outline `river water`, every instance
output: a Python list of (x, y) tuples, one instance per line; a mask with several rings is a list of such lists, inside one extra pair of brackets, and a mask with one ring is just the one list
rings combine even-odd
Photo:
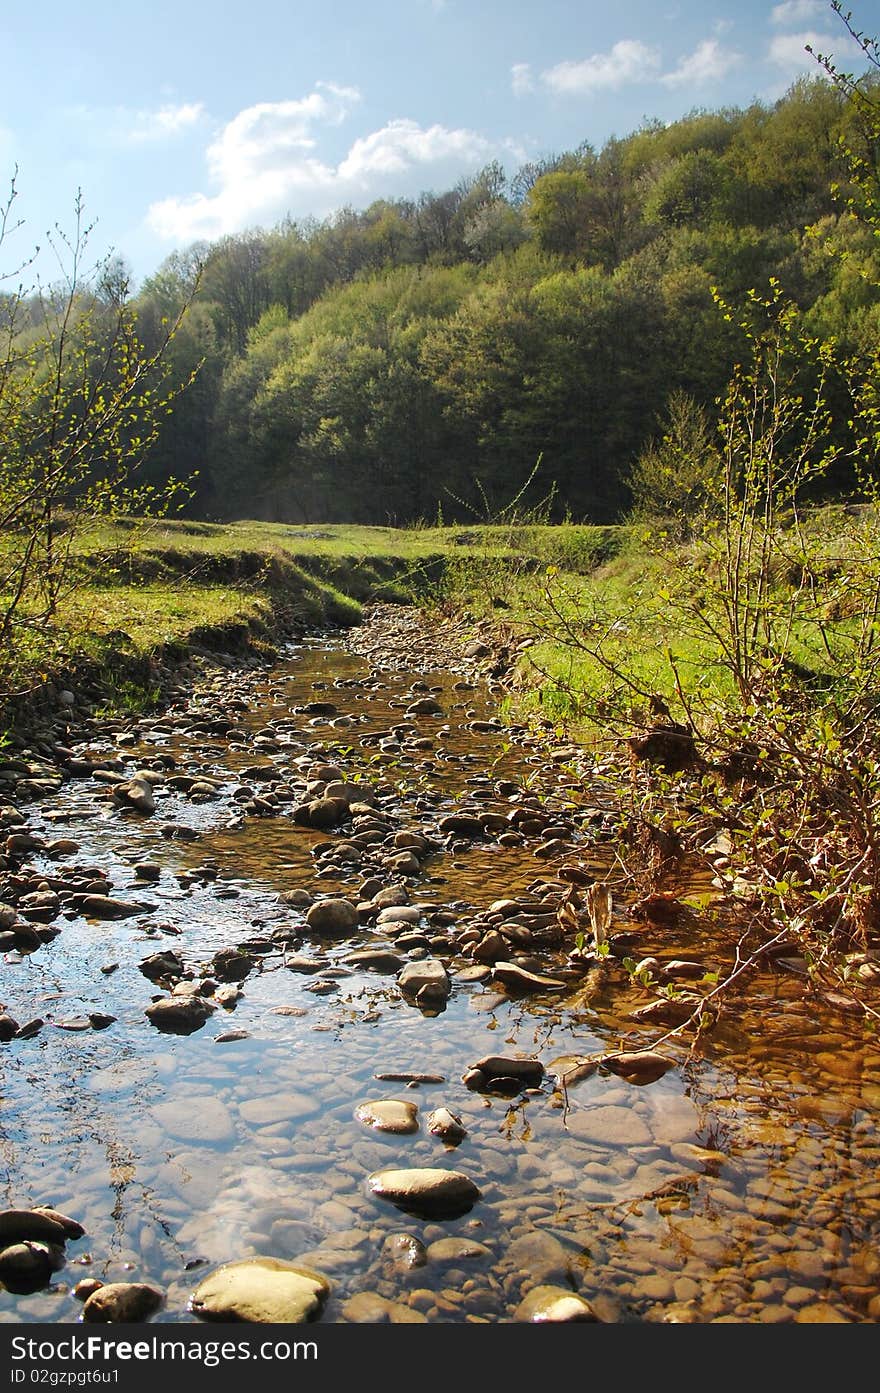
[[(5, 955), (4, 999), (19, 1021), (43, 1018), (39, 1033), (1, 1045), (0, 1160), (6, 1208), (50, 1203), (83, 1223), (86, 1236), (67, 1245), (67, 1264), (39, 1292), (0, 1292), (0, 1320), (70, 1323), (82, 1310), (71, 1289), (82, 1277), (152, 1283), (166, 1294), (154, 1323), (194, 1321), (188, 1298), (213, 1266), (257, 1254), (296, 1260), (327, 1275), (333, 1290), (320, 1320), (510, 1321), (537, 1284), (581, 1293), (603, 1322), (873, 1322), (880, 1312), (879, 1054), (869, 1019), (813, 991), (795, 959), (763, 965), (729, 999), (715, 1029), (692, 1050), (685, 1034), (659, 1046), (675, 1067), (646, 1085), (598, 1068), (562, 1089), (569, 1058), (650, 1046), (665, 1032), (631, 1014), (658, 995), (632, 978), (621, 958), (687, 959), (716, 970), (732, 963), (741, 926), (707, 912), (663, 927), (629, 919), (624, 894), (615, 899), (611, 955), (549, 990), (517, 991), (484, 974), (450, 938), (503, 899), (554, 907), (566, 890), (561, 865), (613, 880), (615, 822), (601, 791), (527, 730), (502, 726), (491, 693), (446, 668), (414, 673), (353, 651), (344, 636), (325, 636), (293, 646), (271, 670), (214, 672), (179, 710), (96, 727), (87, 751), (164, 773), (153, 816), (120, 809), (95, 778), (71, 779), (56, 797), (27, 804), (28, 825), (43, 840), (72, 839), (76, 852), (33, 854), (29, 864), (50, 881), (64, 861), (108, 875), (113, 894), (144, 909), (115, 922), (69, 912), (57, 921), (63, 932), (35, 953)], [(372, 789), (394, 828), (427, 837), (430, 852), (409, 875), (383, 864), (382, 883), (404, 885), (418, 912), (402, 945), (369, 918), (342, 937), (314, 938), (290, 892), (359, 899), (359, 886), (377, 870), (368, 840), (339, 852), (352, 829), (313, 830), (291, 817), (308, 767), (323, 759)], [(187, 1035), (155, 1029), (144, 1012), (163, 989), (139, 970), (146, 956), (171, 949), (199, 976), (220, 948), (250, 944), (255, 965), (236, 998)], [(422, 1219), (372, 1194), (367, 1177), (385, 1167), (446, 1167), (463, 1172), (480, 1188), (479, 1202), (459, 1217)], [(453, 983), (446, 1002), (419, 1006), (397, 988), (396, 974), (346, 962), (352, 950), (381, 944), (414, 961), (439, 955)], [(541, 1084), (516, 1091), (473, 1091), (461, 1076), (488, 1054), (537, 1058), (545, 1067)], [(461, 807), (494, 811), (515, 835), (474, 840), (438, 834), (438, 819)], [(417, 1105), (419, 1130), (404, 1135), (379, 1132), (356, 1117), (358, 1104), (394, 1098)], [(467, 1135), (454, 1147), (427, 1130), (428, 1115), (443, 1106), (460, 1119)], [(516, 807), (544, 809), (543, 831), (517, 833)], [(202, 799), (173, 784), (173, 773), (215, 781)], [(542, 956), (548, 973), (570, 964), (571, 942)], [(96, 1011), (115, 1018), (105, 1029), (71, 1029)], [(427, 692), (439, 712), (404, 716)], [(333, 704), (333, 713), (301, 710), (319, 700)], [(430, 1074), (422, 1083), (376, 1075)]]

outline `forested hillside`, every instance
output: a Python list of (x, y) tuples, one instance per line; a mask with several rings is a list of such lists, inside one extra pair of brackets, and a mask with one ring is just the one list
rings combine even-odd
[(417, 519), (472, 520), (508, 502), (533, 473), (526, 500), (533, 504), (553, 493), (551, 517), (603, 522), (620, 517), (631, 503), (629, 481), (635, 461), (663, 426), (670, 399), (712, 407), (743, 350), (736, 314), (725, 318), (716, 296), (737, 308), (772, 277), (805, 314), (805, 329), (855, 354), (876, 343), (880, 329), (880, 255), (870, 227), (854, 215), (848, 151), (873, 162), (877, 153), (859, 125), (859, 112), (834, 84), (819, 76), (797, 82), (777, 103), (692, 113), (672, 125), (650, 124), (597, 150), (585, 145), (509, 172), (493, 164), (446, 192), (345, 210), (325, 222), (292, 222), (176, 252), (142, 288), (135, 309), (148, 350), (190, 295), (194, 300), (170, 348), (175, 373), (182, 381), (201, 363), (196, 379), (179, 400), (149, 463), (153, 478), (197, 476), (190, 512), (212, 518), (409, 523)]

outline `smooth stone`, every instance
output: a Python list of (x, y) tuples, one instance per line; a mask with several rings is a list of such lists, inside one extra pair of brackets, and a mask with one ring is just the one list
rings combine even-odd
[(257, 1323), (304, 1323), (318, 1314), (331, 1289), (330, 1281), (321, 1273), (271, 1256), (259, 1256), (223, 1265), (210, 1274), (197, 1287), (189, 1300), (189, 1309), (197, 1316), (210, 1320)]
[(377, 1100), (360, 1103), (355, 1110), (355, 1118), (365, 1125), (379, 1131), (397, 1134), (409, 1134), (418, 1131), (417, 1106), (413, 1102), (393, 1100)]
[(486, 1079), (507, 1078), (519, 1080), (525, 1086), (537, 1086), (542, 1082), (544, 1075), (544, 1067), (539, 1059), (528, 1057), (504, 1056), (488, 1055), (476, 1062), (471, 1068), (480, 1072)]
[(283, 1121), (294, 1120), (308, 1116), (316, 1111), (319, 1100), (302, 1093), (281, 1091), (260, 1097), (249, 1099), (241, 1103), (239, 1109), (241, 1117), (251, 1124), (257, 1126), (266, 1126)]
[(618, 1146), (643, 1145), (652, 1141), (652, 1134), (640, 1117), (629, 1108), (611, 1105), (597, 1105), (571, 1112), (568, 1118), (568, 1129), (574, 1136), (597, 1143)]
[(8, 1291), (18, 1294), (30, 1294), (46, 1285), (53, 1272), (58, 1271), (65, 1263), (64, 1250), (60, 1245), (34, 1241), (25, 1241), (13, 1244), (0, 1250), (0, 1282)]
[(117, 919), (150, 912), (155, 906), (143, 903), (128, 902), (117, 898), (95, 893), (87, 894), (75, 897), (74, 904), (84, 917), (103, 919)]
[(506, 1257), (516, 1270), (527, 1273), (530, 1279), (538, 1284), (555, 1283), (569, 1280), (573, 1254), (557, 1237), (540, 1229), (533, 1229), (513, 1241), (508, 1248)]
[(342, 1314), (347, 1321), (354, 1323), (427, 1323), (427, 1318), (423, 1313), (404, 1303), (391, 1300), (374, 1291), (363, 1291), (353, 1295), (342, 1305)]
[(210, 1002), (199, 996), (163, 998), (146, 1008), (145, 1013), (153, 1025), (170, 1033), (189, 1034), (202, 1027), (215, 1008)]
[(383, 1245), (383, 1256), (387, 1257), (398, 1271), (407, 1272), (417, 1267), (424, 1266), (427, 1260), (426, 1247), (418, 1237), (407, 1233), (393, 1233), (386, 1238)]
[(66, 1229), (63, 1215), (56, 1216), (55, 1211), (34, 1209), (0, 1211), (0, 1246), (7, 1247), (13, 1244), (31, 1241), (63, 1244), (68, 1237), (80, 1236), (84, 1231), (81, 1226), (75, 1225), (79, 1232), (75, 1234)]
[(577, 1294), (560, 1287), (546, 1285), (533, 1288), (520, 1303), (514, 1314), (514, 1319), (518, 1321), (563, 1323), (572, 1322), (596, 1322), (598, 1318), (589, 1302)]
[(623, 1051), (603, 1056), (600, 1062), (602, 1067), (623, 1078), (628, 1082), (636, 1084), (648, 1084), (656, 1081), (674, 1066), (674, 1061), (652, 1051)]
[(107, 1283), (93, 1292), (85, 1301), (82, 1312), (82, 1321), (96, 1323), (123, 1323), (144, 1321), (160, 1309), (164, 1302), (164, 1294), (147, 1283)]
[(152, 1115), (167, 1134), (178, 1139), (198, 1143), (219, 1143), (231, 1140), (235, 1137), (235, 1129), (229, 1110), (222, 1101), (209, 1095), (189, 1096), (181, 1100), (171, 1100), (155, 1105), (152, 1109)]
[(481, 1191), (471, 1179), (462, 1173), (439, 1168), (396, 1169), (392, 1168), (374, 1172), (367, 1180), (372, 1193), (393, 1203), (405, 1211), (432, 1217), (444, 1216), (453, 1217), (469, 1211), (481, 1196)]
[(320, 934), (349, 934), (359, 925), (359, 918), (356, 906), (351, 901), (340, 898), (332, 898), (315, 902), (306, 912), (306, 924), (314, 932)]
[(100, 1279), (94, 1278), (83, 1278), (73, 1286), (72, 1293), (75, 1298), (83, 1302), (89, 1298), (93, 1293), (101, 1288), (104, 1284)]
[(459, 1236), (452, 1236), (435, 1240), (427, 1246), (427, 1255), (429, 1262), (448, 1265), (461, 1261), (471, 1261), (481, 1258), (491, 1258), (491, 1251), (486, 1245), (471, 1239)]
[(389, 974), (397, 973), (402, 969), (406, 961), (402, 956), (389, 949), (366, 949), (357, 950), (341, 959), (348, 966)]
[(427, 1122), (428, 1131), (449, 1144), (457, 1144), (468, 1134), (460, 1118), (444, 1107), (432, 1111)]
[(450, 979), (443, 963), (437, 959), (426, 958), (422, 960), (408, 963), (397, 976), (397, 984), (403, 995), (428, 999), (445, 1000), (449, 996), (451, 989)]
[(491, 969), (493, 980), (500, 981), (503, 985), (516, 989), (527, 991), (562, 989), (568, 985), (561, 980), (526, 970), (518, 965), (510, 962), (496, 961)]

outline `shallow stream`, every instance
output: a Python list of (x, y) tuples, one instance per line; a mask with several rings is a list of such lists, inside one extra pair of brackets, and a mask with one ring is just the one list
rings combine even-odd
[[(72, 1322), (82, 1313), (71, 1289), (83, 1276), (154, 1283), (167, 1295), (155, 1323), (194, 1321), (187, 1300), (211, 1267), (257, 1253), (295, 1260), (326, 1274), (333, 1290), (320, 1320), (511, 1321), (535, 1285), (580, 1292), (602, 1321), (875, 1321), (880, 1313), (879, 1052), (866, 1019), (815, 994), (794, 961), (756, 970), (696, 1051), (677, 1036), (660, 1045), (675, 1065), (655, 1082), (637, 1085), (601, 1068), (562, 1089), (565, 1057), (649, 1047), (665, 1032), (631, 1015), (655, 996), (622, 968), (623, 950), (544, 991), (507, 987), (444, 938), (506, 899), (557, 905), (566, 888), (559, 867), (612, 875), (615, 818), (566, 757), (497, 722), (493, 696), (458, 672), (385, 667), (338, 636), (302, 642), (270, 670), (215, 672), (176, 714), (109, 723), (88, 742), (89, 755), (162, 771), (152, 816), (118, 806), (95, 778), (72, 778), (56, 796), (27, 803), (28, 826), (47, 845), (28, 861), (50, 884), (64, 863), (103, 872), (115, 895), (144, 909), (117, 921), (62, 914), (59, 935), (36, 952), (5, 954), (3, 998), (18, 1020), (43, 1019), (39, 1033), (1, 1045), (0, 1166), (6, 1208), (51, 1203), (86, 1227), (46, 1289), (0, 1295), (0, 1321)], [(322, 759), (373, 790), (393, 829), (424, 837), (429, 847), (415, 872), (370, 859), (369, 837), (351, 847), (349, 824), (321, 831), (293, 820), (307, 766)], [(156, 1029), (144, 1012), (163, 989), (139, 970), (146, 956), (172, 949), (198, 977), (220, 949), (250, 944), (254, 965), (234, 998), (189, 1034)], [(673, 927), (633, 922), (619, 904), (612, 929), (631, 956), (697, 961), (709, 971), (732, 961), (737, 926), (692, 914)], [(371, 1193), (367, 1177), (385, 1167), (446, 1167), (463, 1172), (479, 1187), (480, 1200), (458, 1217), (420, 1218)], [(385, 884), (404, 884), (415, 922), (383, 928), (368, 916), (351, 932), (316, 939), (290, 892), (360, 899), (360, 884), (378, 873)], [(380, 944), (412, 961), (441, 957), (453, 987), (446, 1002), (419, 1005), (397, 988), (396, 973), (345, 961), (354, 950)], [(515, 1092), (469, 1089), (461, 1077), (483, 1055), (536, 1057), (545, 1066), (541, 1083)], [(417, 1104), (418, 1131), (384, 1134), (355, 1117), (358, 1104), (384, 1098)], [(485, 840), (439, 833), (438, 820), (464, 806), (497, 813)], [(428, 1115), (445, 1106), (467, 1131), (454, 1147), (427, 1130)], [(544, 828), (529, 834), (510, 813), (530, 804), (544, 810)], [(95, 1011), (115, 1018), (105, 1029), (85, 1028)], [(200, 774), (216, 785), (201, 798), (190, 793)], [(427, 694), (439, 711), (406, 716)], [(566, 954), (543, 954), (551, 976)], [(76, 851), (49, 851), (61, 838), (76, 843)], [(438, 1081), (378, 1078), (416, 1073)]]

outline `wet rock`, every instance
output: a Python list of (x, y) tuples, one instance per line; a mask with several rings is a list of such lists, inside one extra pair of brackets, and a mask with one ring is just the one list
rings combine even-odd
[(351, 967), (375, 971), (381, 973), (393, 974), (399, 972), (405, 963), (403, 957), (389, 949), (378, 948), (357, 950), (345, 956), (342, 961)]
[(112, 799), (124, 806), (130, 807), (144, 814), (152, 814), (156, 809), (156, 803), (153, 791), (153, 777), (145, 775), (135, 775), (130, 781), (116, 784), (112, 791)]
[(488, 1055), (478, 1060), (471, 1068), (479, 1073), (490, 1082), (503, 1078), (511, 1078), (517, 1081), (523, 1088), (539, 1086), (544, 1079), (544, 1067), (539, 1059), (532, 1057)]
[(132, 1323), (145, 1321), (162, 1307), (165, 1298), (161, 1291), (145, 1283), (134, 1283), (120, 1282), (106, 1284), (93, 1291), (85, 1301), (82, 1312), (82, 1321), (89, 1323)]
[(133, 869), (135, 874), (139, 879), (151, 881), (155, 881), (159, 879), (161, 875), (161, 868), (159, 864), (152, 862), (139, 862), (134, 865)]
[(451, 1236), (436, 1240), (427, 1246), (427, 1255), (429, 1262), (441, 1265), (449, 1265), (461, 1262), (470, 1262), (491, 1258), (491, 1251), (486, 1245), (463, 1236)]
[(19, 1022), (7, 1013), (0, 1013), (0, 1042), (5, 1043), (15, 1038), (18, 1034), (20, 1029)]
[(49, 1209), (13, 1209), (0, 1212), (0, 1243), (3, 1247), (31, 1240), (53, 1244), (62, 1244), (70, 1237), (79, 1237), (84, 1231), (79, 1224)]
[(43, 1218), (61, 1227), (66, 1239), (75, 1240), (83, 1236), (85, 1232), (84, 1226), (80, 1222), (48, 1205), (39, 1205), (28, 1211), (23, 1211)]
[(540, 973), (529, 971), (513, 963), (496, 961), (492, 969), (492, 978), (510, 988), (526, 992), (534, 992), (544, 990), (558, 990), (566, 987), (567, 983)]
[(19, 904), (19, 910), (27, 919), (47, 922), (57, 916), (61, 908), (61, 902), (58, 894), (51, 890), (37, 890), (21, 897)]
[(172, 950), (164, 950), (158, 953), (150, 955), (139, 963), (139, 969), (144, 976), (154, 982), (175, 978), (180, 976), (184, 969), (184, 964), (182, 958)]
[(214, 1006), (203, 997), (194, 995), (185, 997), (165, 997), (147, 1007), (145, 1013), (152, 1024), (159, 1029), (170, 1033), (189, 1034), (201, 1028), (214, 1010)]
[(690, 960), (672, 959), (662, 964), (662, 973), (665, 977), (677, 980), (699, 980), (706, 975), (707, 969), (704, 964)]
[(474, 946), (472, 950), (472, 956), (479, 964), (493, 964), (505, 958), (510, 950), (507, 941), (500, 932), (493, 930), (483, 936)]
[(219, 1005), (227, 1009), (233, 1009), (243, 994), (241, 990), (236, 984), (228, 983), (217, 987), (213, 994), (214, 1001)]
[(302, 888), (298, 888), (287, 891), (281, 892), (278, 897), (280, 903), (288, 906), (300, 908), (307, 907), (313, 903), (313, 896)]
[(21, 919), (12, 930), (15, 949), (20, 952), (29, 952), (42, 946), (43, 940), (38, 930)]
[(100, 1289), (104, 1284), (100, 1279), (90, 1277), (82, 1279), (76, 1283), (72, 1290), (72, 1295), (78, 1300), (84, 1302), (96, 1291)]
[(589, 1302), (584, 1298), (568, 1289), (550, 1285), (534, 1287), (520, 1303), (513, 1316), (516, 1321), (564, 1323), (571, 1322), (597, 1322), (598, 1318)]
[(45, 1021), (41, 1018), (34, 1018), (19, 1026), (17, 1033), (16, 1038), (20, 1039), (31, 1038), (39, 1033), (45, 1024)]
[(437, 959), (429, 959), (408, 963), (397, 976), (397, 984), (402, 994), (415, 999), (418, 1003), (445, 1002), (451, 991), (451, 983), (444, 964)]
[(221, 1144), (234, 1140), (235, 1130), (229, 1110), (221, 1100), (206, 1094), (190, 1096), (180, 1100), (174, 1099), (154, 1105), (150, 1113), (168, 1136), (192, 1143)]
[(83, 917), (102, 919), (117, 919), (145, 913), (153, 910), (155, 906), (139, 902), (129, 902), (101, 894), (75, 894), (72, 898), (72, 905)]
[(354, 1323), (427, 1323), (427, 1318), (423, 1313), (404, 1303), (391, 1300), (374, 1291), (361, 1291), (349, 1298), (342, 1306), (342, 1314), (347, 1321)]
[(652, 1140), (652, 1135), (645, 1123), (631, 1108), (608, 1104), (600, 1104), (587, 1107), (570, 1113), (567, 1120), (568, 1129), (576, 1137), (601, 1145), (625, 1147), (649, 1144)]
[(692, 993), (687, 993), (675, 998), (660, 998), (635, 1009), (631, 1014), (632, 1019), (644, 1022), (671, 1027), (679, 1026), (689, 1020), (701, 1003), (702, 998)]
[(373, 909), (380, 910), (389, 907), (409, 904), (409, 893), (406, 887), (402, 885), (392, 885), (377, 891), (373, 896), (370, 902)]
[(221, 981), (232, 982), (244, 980), (254, 966), (254, 960), (247, 952), (235, 947), (228, 947), (219, 950), (212, 958), (212, 968), (214, 973)]
[(435, 699), (431, 697), (422, 697), (413, 702), (405, 711), (406, 718), (413, 718), (424, 715), (438, 715), (442, 714), (442, 708), (439, 702)]
[(383, 1254), (397, 1271), (406, 1272), (425, 1265), (427, 1261), (427, 1252), (424, 1244), (416, 1236), (405, 1233), (390, 1234), (385, 1240), (382, 1249)]
[(413, 1168), (409, 1169), (387, 1169), (378, 1171), (369, 1176), (368, 1183), (371, 1192), (378, 1197), (389, 1201), (404, 1211), (425, 1217), (457, 1217), (469, 1211), (481, 1196), (481, 1192), (474, 1182), (463, 1173), (439, 1168)]
[(656, 1081), (676, 1065), (673, 1061), (653, 1051), (625, 1051), (604, 1055), (601, 1059), (602, 1066), (631, 1083), (646, 1084)]
[(305, 1323), (318, 1315), (331, 1289), (330, 1282), (322, 1273), (274, 1257), (258, 1256), (223, 1265), (207, 1276), (198, 1286), (189, 1301), (189, 1310), (203, 1319), (230, 1322), (241, 1321), (253, 1323)]
[(58, 1244), (36, 1241), (22, 1241), (0, 1249), (0, 1282), (8, 1291), (18, 1294), (27, 1294), (35, 1292), (47, 1284), (52, 1274), (65, 1265), (64, 1248)]
[(421, 908), (415, 905), (400, 905), (387, 907), (379, 911), (376, 920), (377, 926), (381, 927), (390, 924), (418, 924), (423, 916)]
[(466, 838), (470, 840), (482, 840), (484, 833), (483, 825), (478, 817), (464, 814), (449, 814), (440, 818), (438, 825), (440, 832), (445, 835)]
[(311, 931), (323, 935), (346, 935), (356, 929), (359, 923), (359, 919), (356, 906), (350, 901), (342, 898), (328, 898), (314, 903), (306, 913), (306, 924)]
[(391, 1100), (378, 1100), (360, 1103), (355, 1110), (355, 1117), (361, 1123), (378, 1131), (396, 1134), (410, 1134), (418, 1131), (418, 1110), (415, 1104), (407, 1101)]
[(456, 1145), (467, 1135), (467, 1131), (460, 1117), (452, 1113), (444, 1106), (433, 1111), (429, 1116), (427, 1122), (428, 1131), (442, 1140), (449, 1145)]
[(337, 826), (346, 820), (350, 814), (349, 804), (345, 799), (323, 797), (298, 806), (293, 813), (294, 821), (301, 825), (317, 829), (329, 829)]

